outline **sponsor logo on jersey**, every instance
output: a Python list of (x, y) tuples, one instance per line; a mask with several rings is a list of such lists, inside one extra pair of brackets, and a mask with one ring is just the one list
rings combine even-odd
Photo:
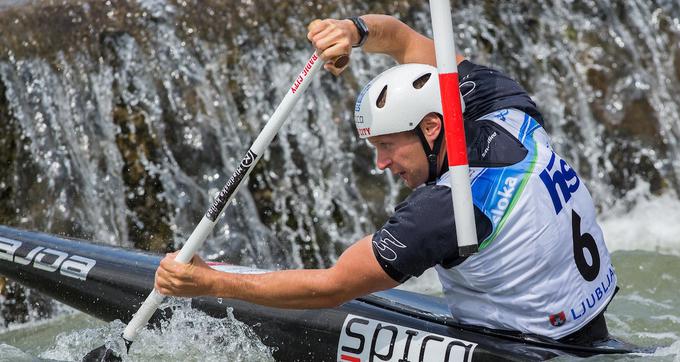
[[(466, 81), (461, 83), (460, 82), (459, 89), (461, 96), (464, 98), (471, 94), (475, 89), (477, 84), (473, 81)], [(464, 78), (463, 79), (467, 78), (467, 76)]]
[(576, 320), (586, 315), (588, 311), (595, 309), (601, 305), (601, 303), (607, 300), (607, 296), (612, 292), (616, 285), (616, 275), (613, 266), (610, 264), (607, 275), (596, 282), (592, 292), (583, 299), (580, 304), (570, 309), (572, 320)]
[(491, 135), (487, 137), (487, 145), (481, 155), (482, 159), (485, 158), (490, 149), (491, 143), (497, 136), (497, 132), (495, 130)]
[(518, 181), (517, 177), (507, 177), (499, 187), (496, 192), (496, 195), (493, 196), (494, 203), (494, 207), (490, 211), (493, 224), (496, 225), (500, 222), (506, 211), (511, 202), (515, 192)]
[(88, 274), (95, 265), (96, 261), (92, 259), (73, 254), (70, 254), (57, 250), (40, 246), (29, 249), (19, 241), (0, 237), (0, 260), (5, 260), (22, 265), (30, 265), (36, 269), (51, 272), (59, 271), (64, 276), (81, 280), (86, 280)]
[(477, 344), (463, 340), (453, 338), (376, 320), (349, 314), (345, 319), (338, 344), (337, 361), (361, 362), (366, 361), (408, 361), (412, 362), (429, 361), (433, 362), (444, 361), (471, 361), (474, 350)]
[(558, 313), (553, 315), (550, 315), (549, 318), (551, 325), (557, 327), (561, 326), (566, 323), (566, 316), (564, 312), (565, 311), (562, 311)]
[[(559, 214), (563, 207), (563, 202), (566, 203), (570, 200), (573, 193), (576, 192), (580, 185), (580, 180), (575, 170), (562, 159), (556, 162), (556, 154), (553, 152), (550, 160), (547, 166), (540, 174), (540, 178), (546, 187), (552, 201), (556, 214)], [(558, 193), (558, 187), (561, 192)], [(559, 167), (556, 166), (559, 162)]]
[(395, 248), (405, 249), (407, 245), (405, 245), (393, 236), (389, 231), (385, 229), (381, 229), (378, 238), (374, 237), (372, 241), (379, 253), (382, 258), (388, 261), (393, 261), (397, 259), (397, 254), (394, 249)]
[(506, 117), (509, 113), (509, 110), (501, 110), (494, 115), (494, 117), (499, 119), (500, 120), (505, 122), (507, 121)]

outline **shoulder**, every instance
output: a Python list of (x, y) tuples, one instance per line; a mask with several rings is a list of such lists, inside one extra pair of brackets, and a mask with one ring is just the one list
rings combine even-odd
[(459, 73), (461, 81), (464, 81), (474, 76), (477, 77), (481, 77), (497, 75), (502, 75), (502, 73), (494, 69), (487, 66), (476, 64), (469, 60), (463, 60), (458, 66)]
[(397, 282), (403, 282), (411, 276), (419, 276), (426, 269), (442, 262), (443, 258), (455, 258), (457, 251), (455, 235), (450, 232), (454, 230), (453, 211), (449, 188), (445, 186), (427, 185), (414, 190), (409, 197), (395, 208), (395, 212), (381, 228), (372, 237), (374, 255), (385, 272)]
[(543, 126), (544, 124), (543, 118), (536, 105), (523, 87), (512, 78), (500, 71), (486, 66), (476, 64), (468, 60), (459, 63), (460, 88), (466, 107), (464, 117), (466, 122), (473, 121), (486, 114), (505, 108), (515, 108), (525, 112), (535, 119)]
[(480, 119), (474, 122), (470, 122), (465, 125), (468, 159), (471, 167), (503, 167), (512, 165), (524, 159), (528, 152), (524, 145), (514, 136), (509, 132), (492, 120)]
[(452, 212), (452, 206), (450, 198), (450, 188), (446, 186), (436, 185), (425, 185), (416, 189), (401, 203), (395, 208), (395, 213), (413, 212), (418, 214), (413, 216), (425, 214), (430, 214)]

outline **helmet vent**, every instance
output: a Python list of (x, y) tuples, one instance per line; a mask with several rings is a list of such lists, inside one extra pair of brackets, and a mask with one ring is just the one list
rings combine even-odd
[(421, 89), (427, 82), (431, 76), (431, 73), (427, 73), (418, 78), (414, 81), (413, 82), (413, 87), (416, 89)]
[(386, 100), (387, 84), (382, 90), (376, 102), (377, 109), (378, 108), (383, 108), (385, 105)]

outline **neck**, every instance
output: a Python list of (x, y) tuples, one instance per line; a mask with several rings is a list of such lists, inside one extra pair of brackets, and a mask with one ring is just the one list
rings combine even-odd
[(437, 158), (437, 170), (439, 170), (439, 176), (445, 172), (448, 171), (448, 165), (446, 164), (447, 156), (446, 158), (447, 152), (445, 139), (442, 143), (441, 149)]

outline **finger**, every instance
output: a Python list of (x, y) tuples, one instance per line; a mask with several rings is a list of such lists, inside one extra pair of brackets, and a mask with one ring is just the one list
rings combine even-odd
[(333, 28), (329, 26), (329, 27), (324, 28), (319, 32), (312, 36), (310, 40), (315, 48), (321, 51), (323, 51), (328, 47), (336, 43), (340, 39), (336, 39), (336, 35)]
[(321, 46), (329, 46), (335, 44), (346, 44), (351, 47), (352, 40), (351, 35), (344, 29), (336, 25), (326, 27), (322, 32), (321, 32), (316, 36), (312, 39), (315, 41)]
[(349, 55), (352, 50), (343, 51), (343, 49), (339, 47), (332, 47), (327, 50), (319, 55), (320, 58), (324, 60), (338, 68), (342, 68), (346, 66), (349, 62)]
[(170, 254), (160, 261), (159, 269), (171, 270), (174, 269), (177, 264), (179, 264), (174, 258), (174, 257)]
[(323, 20), (317, 19), (313, 19), (308, 25), (308, 31), (312, 32), (313, 30), (318, 29), (318, 26), (321, 25), (322, 21)]
[(320, 56), (323, 60), (328, 61), (344, 55), (349, 55), (353, 49), (347, 39), (343, 38), (333, 39), (329, 39), (325, 39), (319, 42), (317, 51), (320, 52)]
[(157, 271), (164, 269), (168, 269), (166, 268), (170, 265), (172, 261), (175, 261), (169, 256), (167, 256), (161, 260), (158, 268)]
[(321, 31), (325, 29), (323, 25), (324, 25), (322, 21), (318, 19), (314, 19), (308, 26), (308, 33), (307, 38), (311, 41), (314, 36), (315, 36)]
[(164, 295), (167, 295), (167, 291), (165, 287), (166, 283), (163, 277), (159, 276), (157, 272), (154, 284), (154, 289), (155, 289), (160, 293)]
[(324, 68), (336, 77), (340, 75), (344, 69), (339, 69), (335, 67), (334, 67), (332, 63), (326, 63), (324, 66)]

